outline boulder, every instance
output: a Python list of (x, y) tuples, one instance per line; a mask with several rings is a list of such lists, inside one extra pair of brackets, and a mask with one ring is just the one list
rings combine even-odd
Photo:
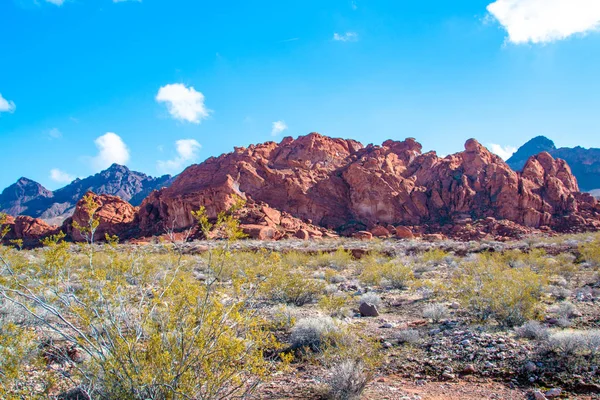
[(373, 239), (373, 235), (371, 232), (365, 231), (361, 231), (354, 233), (353, 236), (356, 239), (365, 240), (369, 240)]
[(244, 233), (253, 239), (262, 240), (275, 240), (279, 238), (278, 232), (273, 228), (268, 226), (258, 225), (240, 225), (240, 227)]
[[(102, 241), (106, 235), (115, 235), (122, 239), (129, 237), (134, 233), (130, 231), (135, 227), (138, 209), (127, 202), (116, 196), (104, 195), (97, 195), (89, 191), (85, 196), (91, 196), (98, 207), (94, 212), (94, 217), (98, 219), (99, 223), (95, 233), (95, 240)], [(86, 240), (85, 235), (73, 226), (75, 222), (81, 226), (86, 227), (89, 223), (90, 216), (86, 207), (83, 197), (77, 204), (74, 214), (64, 222), (62, 229), (70, 236), (72, 240), (81, 242)]]
[(362, 317), (377, 317), (380, 315), (376, 306), (368, 303), (362, 303), (360, 304), (359, 311)]
[(386, 227), (382, 226), (376, 226), (370, 230), (370, 232), (373, 236), (374, 237), (382, 238), (386, 238), (390, 236), (390, 232)]
[(399, 226), (395, 228), (395, 236), (400, 239), (413, 239), (414, 235), (412, 231), (408, 228), (403, 226)]

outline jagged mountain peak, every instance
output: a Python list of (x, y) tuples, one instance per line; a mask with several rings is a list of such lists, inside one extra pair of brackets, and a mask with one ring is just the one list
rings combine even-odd
[(152, 191), (169, 185), (172, 179), (170, 175), (155, 178), (139, 172), (132, 171), (126, 166), (115, 163), (106, 169), (96, 174), (83, 179), (77, 178), (69, 184), (53, 192), (45, 188), (40, 184), (27, 178), (21, 178), (14, 184), (5, 189), (0, 198), (0, 211), (14, 216), (23, 215), (44, 219), (53, 223), (60, 223), (72, 213), (77, 202), (86, 192), (91, 191), (96, 193), (117, 196), (135, 205), (139, 205), (143, 199)]
[(506, 162), (514, 171), (521, 171), (529, 158), (542, 152), (547, 152), (555, 158), (563, 159), (567, 162), (578, 181), (581, 190), (586, 191), (591, 191), (600, 188), (600, 149), (594, 148), (586, 148), (579, 146), (572, 148), (565, 147), (557, 148), (553, 141), (543, 136), (537, 136), (526, 143)]

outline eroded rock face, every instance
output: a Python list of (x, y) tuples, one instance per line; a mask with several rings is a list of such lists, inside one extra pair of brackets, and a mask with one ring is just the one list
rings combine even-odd
[[(529, 158), (520, 173), (512, 170), (504, 161), (473, 139), (467, 141), (463, 152), (441, 158), (433, 152), (423, 154), (421, 145), (413, 139), (385, 142), (380, 146), (364, 146), (353, 140), (334, 139), (314, 133), (296, 139), (284, 138), (280, 144), (272, 142), (241, 148), (186, 169), (168, 188), (152, 192), (142, 203), (139, 209), (114, 196), (103, 195), (94, 197), (101, 205), (97, 212), (101, 222), (96, 237), (101, 239), (105, 233), (118, 235), (122, 239), (164, 234), (168, 230), (181, 231), (197, 225), (190, 213), (204, 206), (210, 218), (231, 207), (241, 197), (247, 205), (235, 214), (243, 230), (252, 238), (263, 239), (336, 237), (333, 231), (346, 235), (408, 238), (419, 237), (434, 239), (449, 237), (467, 240), (488, 239), (502, 240), (538, 231), (574, 232), (600, 228), (600, 204), (591, 195), (579, 193), (578, 184), (567, 163), (544, 152)], [(87, 218), (79, 202), (73, 217), (65, 222), (63, 228), (75, 241), (84, 239), (72, 229), (72, 220), (84, 225)], [(46, 230), (36, 223), (29, 223), (41, 231)]]
[(25, 247), (34, 247), (39, 246), (42, 239), (52, 234), (58, 233), (60, 227), (51, 225), (40, 219), (36, 219), (28, 216), (19, 216), (15, 218), (9, 216), (7, 219), (7, 224), (11, 228), (5, 239), (7, 242), (16, 239), (22, 239)]
[[(138, 209), (127, 202), (116, 196), (104, 195), (99, 195), (89, 192), (85, 195), (91, 195), (99, 206), (95, 213), (95, 217), (99, 219), (99, 225), (95, 233), (95, 239), (99, 241), (103, 240), (106, 234), (119, 236), (121, 240), (133, 236), (136, 232), (136, 225)], [(89, 221), (89, 213), (85, 210), (83, 198), (77, 204), (73, 216), (65, 221), (61, 229), (74, 241), (84, 241), (85, 237), (82, 233), (73, 228), (73, 222), (77, 222), (81, 226), (87, 226)]]
[[(523, 233), (543, 227), (559, 230), (595, 229), (599, 221), (597, 202), (590, 196), (579, 194), (577, 182), (566, 163), (545, 152), (530, 158), (521, 173), (515, 172), (502, 160), (473, 139), (466, 142), (464, 151), (441, 159), (433, 152), (421, 154), (421, 145), (413, 139), (402, 141), (386, 141), (380, 146), (364, 146), (352, 140), (333, 139), (314, 133), (296, 139), (286, 138), (279, 144), (272, 142), (237, 149), (233, 152), (190, 167), (177, 178), (171, 187), (153, 193), (141, 204), (139, 219), (141, 232), (145, 235), (160, 233), (166, 225), (181, 229), (193, 226), (191, 211), (204, 206), (211, 217), (233, 205), (237, 196), (252, 202), (267, 204), (274, 212), (266, 217), (276, 225), (285, 225), (278, 212), (288, 213), (289, 217), (349, 235), (355, 232), (373, 230), (378, 234), (386, 228), (402, 225), (415, 228), (410, 232), (441, 233), (452, 236), (467, 236), (463, 227), (472, 228), (473, 222), (488, 219), (484, 227), (491, 236), (497, 229), (491, 225), (509, 226), (508, 233), (517, 231), (502, 221), (506, 221), (523, 227)], [(296, 225), (295, 233), (304, 228)]]
[(86, 192), (91, 191), (98, 194), (105, 194), (117, 196), (135, 205), (139, 205), (144, 198), (155, 189), (159, 189), (170, 184), (172, 177), (168, 175), (157, 178), (151, 177), (141, 173), (129, 170), (126, 166), (114, 164), (110, 167), (99, 173), (84, 179), (77, 179), (66, 186), (53, 192), (48, 190), (39, 184), (26, 178), (21, 178), (14, 184), (5, 189), (0, 195), (0, 211), (14, 216), (25, 215), (46, 220), (50, 224), (62, 224), (73, 212), (77, 203)]

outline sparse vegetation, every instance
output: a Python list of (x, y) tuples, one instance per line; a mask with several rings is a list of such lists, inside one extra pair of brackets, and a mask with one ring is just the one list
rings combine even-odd
[(332, 400), (352, 400), (359, 399), (367, 384), (371, 380), (372, 375), (361, 361), (351, 360), (346, 360), (332, 367), (329, 371), (329, 375), (326, 381), (327, 386), (326, 397)]
[(533, 340), (542, 341), (548, 339), (550, 333), (549, 329), (538, 321), (529, 321), (523, 325), (515, 330), (516, 335), (521, 338)]
[[(478, 244), (463, 245), (464, 257), (427, 245), (420, 252), (382, 251), (387, 242), (377, 242), (375, 250), (356, 260), (335, 241), (324, 251), (281, 250), (285, 242), (262, 244), (260, 249), (244, 247), (246, 242), (235, 242), (237, 227), (228, 213), (211, 222), (202, 210), (194, 214), (204, 235), (218, 237), (207, 250), (190, 255), (191, 244), (169, 240), (143, 248), (119, 243), (118, 238), (107, 236), (101, 245), (91, 239), (82, 245), (69, 244), (62, 233), (46, 238), (39, 249), (23, 251), (17, 242), (0, 249), (0, 398), (46, 398), (76, 387), (94, 398), (163, 399), (192, 397), (209, 399), (242, 397), (261, 389), (261, 383), (271, 378), (280, 383), (295, 367), (321, 377), (312, 389), (329, 399), (375, 398), (372, 391), (389, 383), (370, 384), (374, 376), (405, 368), (420, 376), (448, 379), (471, 364), (487, 378), (502, 380), (513, 373), (527, 382), (539, 376), (552, 383), (567, 386), (574, 374), (593, 384), (600, 384), (589, 365), (597, 365), (600, 339), (597, 329), (597, 272), (583, 251), (595, 241), (579, 238), (570, 246), (571, 252), (552, 255), (537, 248), (537, 242), (495, 245), (495, 252), (481, 252)], [(380, 317), (359, 317), (358, 309), (362, 302), (377, 306)], [(294, 388), (309, 398), (307, 387)]]
[(535, 318), (539, 313), (540, 302), (546, 277), (526, 266), (514, 268), (507, 264), (501, 257), (492, 255), (482, 255), (472, 262), (465, 263), (456, 273), (452, 293), (471, 309), (478, 318), (483, 321), (493, 318), (501, 325), (514, 326), (522, 324), (526, 321)]
[(449, 310), (444, 304), (438, 303), (427, 305), (423, 311), (423, 317), (431, 320), (435, 323), (438, 323), (449, 316)]

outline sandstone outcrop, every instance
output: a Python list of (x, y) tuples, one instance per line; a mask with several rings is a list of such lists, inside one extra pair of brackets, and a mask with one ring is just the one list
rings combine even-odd
[[(361, 231), (375, 231), (376, 236), (383, 236), (387, 226), (415, 227), (414, 233), (441, 233), (451, 236), (494, 236), (496, 231), (515, 224), (506, 234), (527, 233), (545, 227), (561, 231), (574, 231), (599, 228), (598, 203), (592, 196), (579, 193), (577, 182), (566, 163), (545, 153), (530, 158), (521, 173), (514, 172), (504, 161), (473, 139), (466, 142), (464, 151), (441, 159), (433, 152), (423, 154), (421, 145), (413, 139), (402, 141), (386, 141), (380, 146), (364, 146), (352, 140), (334, 139), (314, 133), (296, 139), (284, 138), (280, 144), (272, 142), (236, 149), (232, 152), (190, 167), (181, 174), (169, 188), (154, 192), (141, 204), (139, 217), (140, 229), (144, 235), (156, 234), (166, 223), (183, 230), (193, 224), (190, 212), (204, 205), (211, 217), (230, 206), (239, 197), (266, 204), (271, 208), (312, 224), (348, 235)], [(487, 220), (482, 226), (483, 232), (471, 233), (474, 221)], [(402, 235), (411, 236), (404, 230)]]
[[(138, 209), (127, 202), (116, 196), (106, 195), (98, 195), (90, 192), (86, 194), (93, 196), (94, 200), (99, 206), (95, 213), (95, 217), (100, 221), (95, 233), (95, 239), (99, 241), (103, 240), (106, 234), (111, 235), (115, 235), (122, 239), (132, 237), (135, 233), (137, 215)], [(85, 241), (85, 236), (80, 232), (73, 228), (73, 222), (85, 227), (89, 222), (89, 214), (82, 199), (77, 204), (73, 216), (67, 219), (62, 226), (62, 230), (74, 241)]]
[[(435, 152), (422, 153), (422, 146), (411, 138), (401, 141), (388, 140), (380, 146), (365, 146), (353, 140), (335, 139), (314, 133), (294, 139), (285, 137), (280, 143), (272, 142), (241, 148), (188, 168), (177, 177), (171, 186), (151, 193), (137, 208), (114, 196), (95, 196), (101, 205), (97, 213), (101, 221), (96, 237), (101, 239), (105, 233), (118, 235), (123, 239), (161, 235), (168, 231), (180, 232), (190, 229), (196, 232), (190, 237), (199, 237), (191, 212), (205, 206), (209, 218), (216, 218), (220, 212), (227, 210), (241, 198), (246, 205), (235, 213), (242, 230), (252, 238), (266, 240), (336, 237), (336, 233), (363, 239), (394, 236), (401, 239), (420, 237), (427, 240), (442, 240), (447, 237), (465, 240), (493, 239), (504, 240), (535, 232), (575, 232), (600, 229), (600, 204), (591, 195), (580, 193), (578, 184), (567, 163), (544, 152), (529, 158), (520, 172), (515, 172), (500, 158), (472, 138), (466, 142), (464, 151), (440, 159)], [(86, 219), (79, 202), (73, 217), (65, 222), (63, 229), (76, 241), (84, 238), (71, 227), (73, 219), (82, 225)]]
[(39, 246), (42, 239), (48, 236), (59, 232), (59, 227), (51, 225), (40, 219), (36, 219), (28, 216), (19, 216), (15, 218), (10, 216), (6, 220), (10, 230), (5, 238), (7, 242), (11, 240), (19, 239), (23, 240), (24, 247), (34, 247)]

